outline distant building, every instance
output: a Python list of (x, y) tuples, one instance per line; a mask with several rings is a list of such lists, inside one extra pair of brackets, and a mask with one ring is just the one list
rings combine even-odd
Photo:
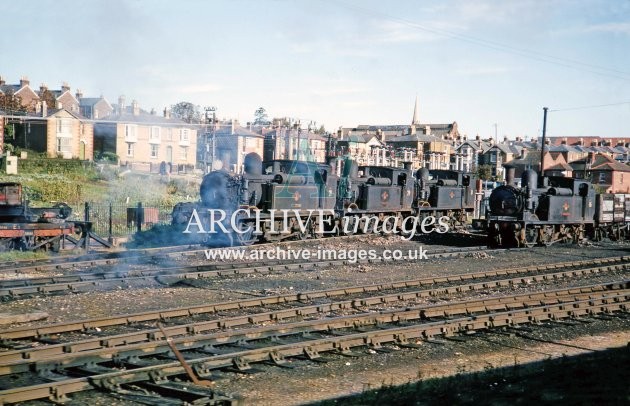
[(18, 98), (22, 107), (28, 111), (34, 112), (37, 104), (40, 100), (39, 96), (30, 86), (30, 82), (26, 76), (21, 78), (19, 84), (7, 84), (4, 78), (0, 76), (0, 92), (4, 95)]
[(630, 166), (616, 161), (610, 157), (605, 155), (593, 155), (589, 157), (590, 165), (590, 179), (594, 186), (598, 187), (602, 193), (630, 193)]
[(78, 98), (73, 95), (71, 91), (70, 87), (67, 82), (63, 82), (61, 88), (57, 90), (51, 90), (44, 84), (40, 85), (39, 96), (43, 100), (43, 95), (47, 90), (52, 94), (55, 99), (55, 105), (47, 106), (51, 108), (62, 109), (75, 113), (79, 113), (79, 103)]
[(216, 128), (207, 135), (207, 152), (209, 155), (207, 161), (212, 164), (212, 151), (214, 142), (214, 153), (215, 163), (213, 165), (214, 169), (223, 169), (235, 173), (242, 173), (244, 158), (248, 153), (257, 153), (262, 159), (263, 153), (264, 136), (240, 126), (237, 120), (232, 120), (228, 123), (218, 124)]
[(284, 127), (278, 127), (264, 132), (264, 145), (263, 160), (280, 159), (296, 159), (317, 162), (325, 162), (326, 154), (326, 146), (327, 138), (319, 134), (309, 131), (295, 128), (291, 129)]
[(120, 96), (118, 104), (113, 106), (113, 113), (103, 118), (95, 119), (94, 130), (95, 154), (101, 154), (107, 152), (115, 153), (119, 158), (121, 164), (140, 170), (158, 172), (162, 161), (176, 167), (172, 170), (191, 170), (196, 166), (197, 144), (197, 128), (171, 116), (168, 110), (164, 110), (164, 116), (158, 116), (155, 111), (149, 112), (142, 110), (135, 100), (128, 106), (125, 101), (125, 96)]
[[(413, 167), (426, 167), (430, 169), (449, 169), (451, 157), (456, 141), (460, 136), (457, 123), (445, 124), (422, 124), (419, 120), (418, 100), (416, 99), (411, 124), (379, 125), (362, 125), (352, 128), (341, 128), (339, 132), (339, 141), (351, 140), (355, 137), (362, 137), (366, 142), (374, 136), (380, 144), (391, 149), (390, 156), (396, 157), (405, 155), (405, 151), (413, 151)], [(402, 160), (397, 162), (401, 164)]]
[(112, 106), (102, 95), (99, 97), (83, 97), (82, 93), (77, 93), (76, 97), (79, 101), (79, 105), (80, 113), (84, 116), (88, 118), (96, 120), (104, 118), (109, 116), (114, 110)]
[(93, 160), (93, 125), (90, 121), (76, 113), (63, 109), (55, 109), (49, 110), (45, 108), (38, 115), (33, 114), (17, 116), (11, 115), (5, 117), (6, 125), (12, 127), (13, 137), (9, 142), (17, 147), (47, 154), (48, 157), (58, 157), (66, 159), (77, 158), (83, 160)]

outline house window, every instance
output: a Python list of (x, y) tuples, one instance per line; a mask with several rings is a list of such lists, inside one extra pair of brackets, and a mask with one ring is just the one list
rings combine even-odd
[(183, 160), (187, 160), (187, 155), (188, 147), (180, 147), (180, 158)]
[(150, 139), (153, 140), (160, 140), (160, 127), (153, 126), (151, 129)]
[(61, 137), (57, 138), (57, 153), (67, 153), (71, 152), (71, 143), (72, 139), (70, 138)]
[(151, 144), (150, 147), (150, 157), (153, 158), (157, 158), (158, 156), (159, 148), (158, 144)]
[(63, 119), (59, 118), (61, 119), (57, 119), (57, 133), (60, 134), (71, 134), (71, 128), (72, 124), (70, 119)]
[(606, 183), (606, 173), (604, 172), (600, 172), (599, 175), (599, 183)]
[(172, 128), (168, 128), (166, 132), (166, 140), (168, 141), (172, 141), (172, 132), (173, 132)]
[(126, 139), (135, 140), (137, 139), (137, 126), (135, 125), (125, 125), (125, 137)]
[(497, 155), (493, 153), (493, 154), (490, 155), (490, 162), (492, 163), (496, 163), (497, 161)]
[(127, 142), (127, 157), (133, 157), (134, 155), (134, 143)]
[(180, 141), (188, 141), (189, 139), (189, 130), (187, 129), (182, 129), (180, 135)]

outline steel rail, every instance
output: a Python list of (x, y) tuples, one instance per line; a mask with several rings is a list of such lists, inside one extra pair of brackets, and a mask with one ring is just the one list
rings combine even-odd
[[(202, 279), (216, 277), (253, 274), (267, 274), (282, 271), (298, 271), (329, 266), (401, 262), (408, 258), (393, 259), (380, 258), (376, 259), (369, 259), (353, 261), (347, 260), (309, 261), (290, 262), (274, 261), (272, 265), (264, 265), (253, 267), (248, 263), (243, 263), (227, 265), (191, 265), (154, 270), (134, 271), (145, 275), (139, 276), (125, 276), (124, 272), (93, 273), (82, 275), (4, 280), (0, 282), (0, 298), (5, 300), (14, 299), (25, 295), (54, 294), (79, 291), (84, 288), (113, 286), (126, 287), (131, 283), (142, 281), (151, 281), (163, 284), (171, 284), (186, 279)], [(475, 249), (465, 249), (448, 250), (426, 254), (430, 258), (450, 258), (479, 251)], [(68, 282), (63, 282), (64, 279), (79, 280)]]
[[(584, 316), (619, 311), (626, 311), (630, 298), (627, 293), (615, 297), (603, 297), (596, 299), (579, 300), (540, 306), (454, 318), (408, 326), (399, 326), (321, 338), (305, 337), (299, 342), (284, 344), (273, 343), (262, 348), (239, 350), (230, 353), (205, 356), (187, 360), (188, 364), (194, 367), (199, 376), (207, 376), (213, 370), (232, 367), (247, 368), (251, 363), (268, 362), (282, 363), (285, 358), (305, 356), (313, 359), (325, 352), (343, 352), (356, 347), (379, 347), (384, 344), (393, 343), (403, 346), (414, 346), (414, 341), (439, 336), (448, 336), (460, 333), (469, 333), (492, 328)], [(62, 399), (69, 393), (95, 388), (112, 389), (123, 383), (129, 383), (166, 378), (175, 375), (182, 375), (185, 371), (179, 362), (168, 362), (164, 364), (147, 366), (113, 372), (97, 373), (91, 376), (16, 388), (0, 391), (0, 402), (9, 403), (46, 398), (53, 400)]]
[[(11, 329), (0, 331), (0, 340), (33, 339), (76, 331), (88, 331), (100, 328), (154, 321), (163, 321), (174, 318), (191, 317), (206, 314), (216, 314), (223, 311), (237, 310), (274, 305), (285, 305), (294, 302), (305, 302), (344, 296), (429, 286), (434, 287), (433, 291), (448, 294), (483, 289), (504, 287), (516, 284), (529, 284), (533, 282), (553, 280), (575, 276), (587, 276), (612, 271), (628, 270), (628, 265), (617, 263), (626, 257), (614, 258), (556, 264), (470, 273), (447, 276), (338, 288), (315, 291), (297, 292), (288, 294), (244, 299), (186, 307), (129, 314), (109, 317), (57, 323), (48, 325)], [(399, 294), (393, 294), (388, 297), (396, 297), (413, 298), (416, 292), (404, 292)], [(435, 285), (466, 282), (466, 285), (457, 285), (436, 289)], [(501, 276), (513, 276), (509, 278), (482, 282), (478, 280), (499, 277)], [(367, 303), (386, 299), (353, 299)], [(557, 270), (568, 269), (550, 274), (545, 272), (552, 270)], [(587, 267), (595, 264), (604, 266), (596, 267)]]
[[(360, 312), (366, 304), (349, 301), (255, 314), (174, 326), (165, 330), (169, 337), (174, 338), (174, 343), (189, 349), (195, 342), (204, 341), (201, 345), (226, 344), (228, 339), (234, 342), (251, 337), (242, 335), (242, 331), (237, 329), (248, 328), (264, 323), (275, 323), (266, 325), (264, 331), (271, 331), (271, 337), (278, 335), (278, 328), (285, 335), (290, 326), (309, 327), (322, 323), (326, 329), (345, 327), (358, 324), (363, 325), (468, 314), (482, 312), (507, 310), (546, 304), (558, 303), (569, 298), (573, 300), (589, 299), (594, 295), (609, 295), (611, 291), (617, 291), (625, 288), (626, 293), (630, 292), (630, 281), (613, 283), (590, 285), (524, 294), (503, 296), (490, 299), (476, 299), (433, 305), (406, 306), (403, 310), (397, 309), (343, 316), (299, 323), (281, 324), (282, 320), (309, 317), (333, 311), (353, 309)], [(87, 356), (101, 358), (103, 353), (111, 353), (117, 355), (129, 348), (141, 348), (134, 355), (148, 355), (154, 346), (164, 347), (164, 332), (159, 329), (151, 329), (146, 331), (91, 339), (0, 353), (0, 375), (31, 371), (36, 363), (44, 362), (48, 359), (63, 357), (65, 367), (71, 359), (82, 359)], [(257, 328), (252, 337), (262, 337), (263, 332)], [(392, 303), (395, 298), (385, 297)], [(433, 291), (425, 291), (428, 297)], [(374, 304), (383, 302), (375, 299)], [(209, 336), (213, 341), (207, 342)]]
[[(165, 257), (193, 257), (208, 250), (221, 249), (235, 250), (245, 248), (241, 246), (216, 248), (210, 247), (197, 248), (201, 244), (190, 244), (186, 245), (152, 248), (132, 249), (123, 251), (86, 254), (82, 254), (74, 256), (63, 256), (41, 259), (18, 260), (6, 262), (0, 265), (0, 273), (10, 272), (21, 273), (28, 271), (55, 271), (107, 265), (113, 265), (140, 258), (147, 260), (158, 260)], [(344, 239), (361, 237), (361, 235), (355, 235), (351, 236), (344, 236), (328, 237), (326, 241), (343, 238)], [(253, 248), (261, 248), (278, 244), (274, 242), (256, 244)], [(290, 242), (293, 244), (311, 242), (314, 240), (296, 240)]]

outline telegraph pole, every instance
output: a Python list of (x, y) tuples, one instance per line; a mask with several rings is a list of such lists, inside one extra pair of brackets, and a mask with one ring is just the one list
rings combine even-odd
[[(216, 130), (216, 112), (217, 108), (214, 106), (205, 108), (206, 114), (206, 120), (208, 120), (208, 113), (212, 111), (212, 121), (211, 144), (211, 166), (209, 171), (208, 170), (208, 165), (206, 159), (206, 171), (210, 173), (210, 171), (214, 170), (214, 166), (216, 155), (216, 144), (215, 140)], [(208, 151), (207, 139), (207, 132), (206, 135), (206, 155)]]
[(547, 117), (548, 107), (543, 107), (544, 114), (543, 119), (542, 139), (541, 152), (540, 165), (541, 171), (540, 175), (543, 176), (544, 174), (544, 151), (546, 143), (546, 129)]

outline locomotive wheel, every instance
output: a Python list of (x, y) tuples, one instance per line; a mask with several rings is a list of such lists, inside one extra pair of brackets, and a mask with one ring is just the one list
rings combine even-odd
[(523, 231), (523, 241), (522, 239), (523, 246), (528, 247), (533, 247), (538, 244), (539, 231), (537, 228), (533, 227), (528, 227), (530, 228), (525, 228)]
[(241, 246), (248, 246), (253, 244), (257, 241), (258, 237), (254, 233), (254, 225), (242, 222), (239, 225), (239, 230), (246, 230), (250, 228), (249, 230), (243, 233), (236, 233), (236, 239)]

